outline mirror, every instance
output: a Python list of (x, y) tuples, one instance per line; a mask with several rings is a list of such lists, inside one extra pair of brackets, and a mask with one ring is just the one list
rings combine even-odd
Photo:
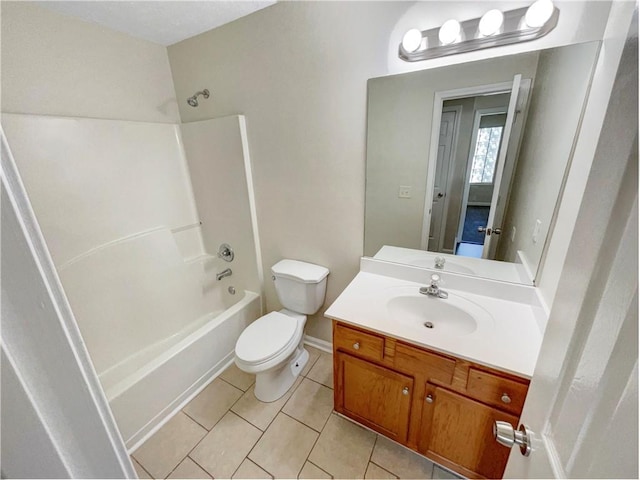
[(372, 79), (368, 83), (368, 115), (364, 255), (384, 260), (434, 269), (436, 257), (444, 258), (444, 270), (520, 283), (535, 284), (547, 237), (552, 229), (556, 207), (569, 166), (575, 137), (580, 123), (600, 43), (592, 42)]

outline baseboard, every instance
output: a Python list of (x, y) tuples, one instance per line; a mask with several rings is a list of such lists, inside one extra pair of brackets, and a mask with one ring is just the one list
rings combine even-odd
[(126, 442), (127, 450), (130, 455), (161, 428), (216, 378), (234, 361), (234, 352), (231, 352), (226, 356), (203, 375), (169, 405), (137, 432)]
[(308, 345), (322, 351), (329, 353), (333, 353), (333, 347), (332, 343), (315, 337), (310, 336), (305, 334), (304, 337), (304, 344)]

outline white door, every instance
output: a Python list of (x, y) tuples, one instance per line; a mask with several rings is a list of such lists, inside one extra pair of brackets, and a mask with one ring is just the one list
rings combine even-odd
[(442, 114), (438, 147), (436, 168), (432, 202), (431, 224), (429, 229), (428, 250), (440, 252), (442, 248), (443, 230), (445, 222), (445, 200), (447, 193), (447, 187), (454, 143), (455, 131), (457, 111), (443, 111)]
[(570, 245), (521, 420), (530, 429), (533, 449), (528, 457), (522, 456), (519, 449), (512, 448), (504, 477), (518, 478), (638, 478), (638, 115), (638, 53), (636, 35), (635, 47), (624, 52)]
[(518, 104), (518, 99), (522, 75), (518, 74), (514, 76), (507, 114), (506, 122), (500, 144), (500, 148), (497, 161), (497, 167), (494, 177), (493, 193), (485, 235), (482, 257), (486, 259), (494, 257), (497, 246), (497, 236), (501, 230), (494, 230), (502, 226), (496, 222), (501, 221), (504, 211), (504, 206), (501, 210), (502, 214), (497, 217), (496, 215), (498, 203), (504, 204), (504, 198), (500, 203), (501, 184), (506, 162), (508, 147), (514, 122), (516, 117), (516, 111)]

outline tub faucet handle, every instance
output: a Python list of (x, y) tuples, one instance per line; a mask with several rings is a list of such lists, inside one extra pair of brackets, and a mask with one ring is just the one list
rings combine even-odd
[(232, 248), (229, 244), (224, 243), (220, 245), (220, 246), (217, 253), (217, 256), (227, 262), (231, 262), (234, 258), (234, 252)]

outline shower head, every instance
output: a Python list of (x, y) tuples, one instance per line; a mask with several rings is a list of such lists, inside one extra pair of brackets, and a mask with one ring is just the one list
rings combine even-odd
[(204, 89), (204, 90), (196, 92), (193, 96), (188, 98), (187, 101), (188, 104), (193, 107), (197, 107), (199, 104), (197, 96), (202, 95), (205, 99), (209, 99), (210, 94), (208, 89)]

